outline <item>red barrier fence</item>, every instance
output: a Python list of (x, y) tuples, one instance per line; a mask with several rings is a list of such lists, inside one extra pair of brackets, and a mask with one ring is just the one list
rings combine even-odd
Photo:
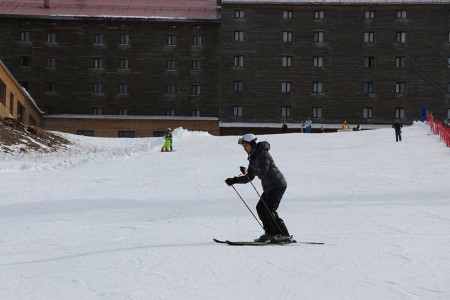
[(430, 127), (431, 131), (435, 134), (440, 136), (441, 140), (443, 140), (448, 148), (449, 146), (450, 148), (450, 128), (445, 125), (441, 122), (437, 120), (434, 119), (432, 113), (428, 112), (427, 113), (426, 122)]

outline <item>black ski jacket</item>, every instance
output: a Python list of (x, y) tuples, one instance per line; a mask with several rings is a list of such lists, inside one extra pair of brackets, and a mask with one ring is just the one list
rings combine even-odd
[(394, 127), (395, 131), (400, 132), (402, 127), (404, 127), (399, 123), (394, 123), (392, 126), (393, 129)]
[(283, 175), (277, 167), (274, 162), (272, 157), (269, 153), (270, 145), (269, 143), (264, 141), (256, 144), (255, 150), (248, 156), (249, 164), (247, 171), (247, 176), (234, 177), (236, 183), (247, 183), (253, 180), (257, 175), (261, 182), (264, 191), (267, 192), (275, 188), (283, 188), (287, 187), (287, 183)]

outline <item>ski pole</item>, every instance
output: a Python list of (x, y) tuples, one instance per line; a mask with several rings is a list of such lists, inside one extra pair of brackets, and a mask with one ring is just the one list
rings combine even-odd
[(247, 204), (241, 196), (233, 185), (231, 185), (235, 191), (236, 193), (242, 201), (253, 216), (260, 226), (264, 229), (263, 225), (260, 222), (256, 217)]

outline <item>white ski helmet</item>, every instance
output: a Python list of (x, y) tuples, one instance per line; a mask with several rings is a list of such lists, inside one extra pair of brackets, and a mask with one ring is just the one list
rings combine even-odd
[(249, 133), (244, 135), (238, 140), (238, 144), (242, 145), (243, 143), (252, 144), (256, 144), (257, 137), (253, 134), (251, 133)]

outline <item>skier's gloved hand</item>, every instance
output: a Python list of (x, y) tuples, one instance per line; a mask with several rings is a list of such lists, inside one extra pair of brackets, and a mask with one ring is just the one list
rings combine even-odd
[(229, 186), (231, 186), (236, 183), (236, 182), (235, 178), (227, 178), (225, 181), (225, 183)]
[(243, 175), (247, 175), (247, 168), (242, 166), (241, 165), (240, 170)]

